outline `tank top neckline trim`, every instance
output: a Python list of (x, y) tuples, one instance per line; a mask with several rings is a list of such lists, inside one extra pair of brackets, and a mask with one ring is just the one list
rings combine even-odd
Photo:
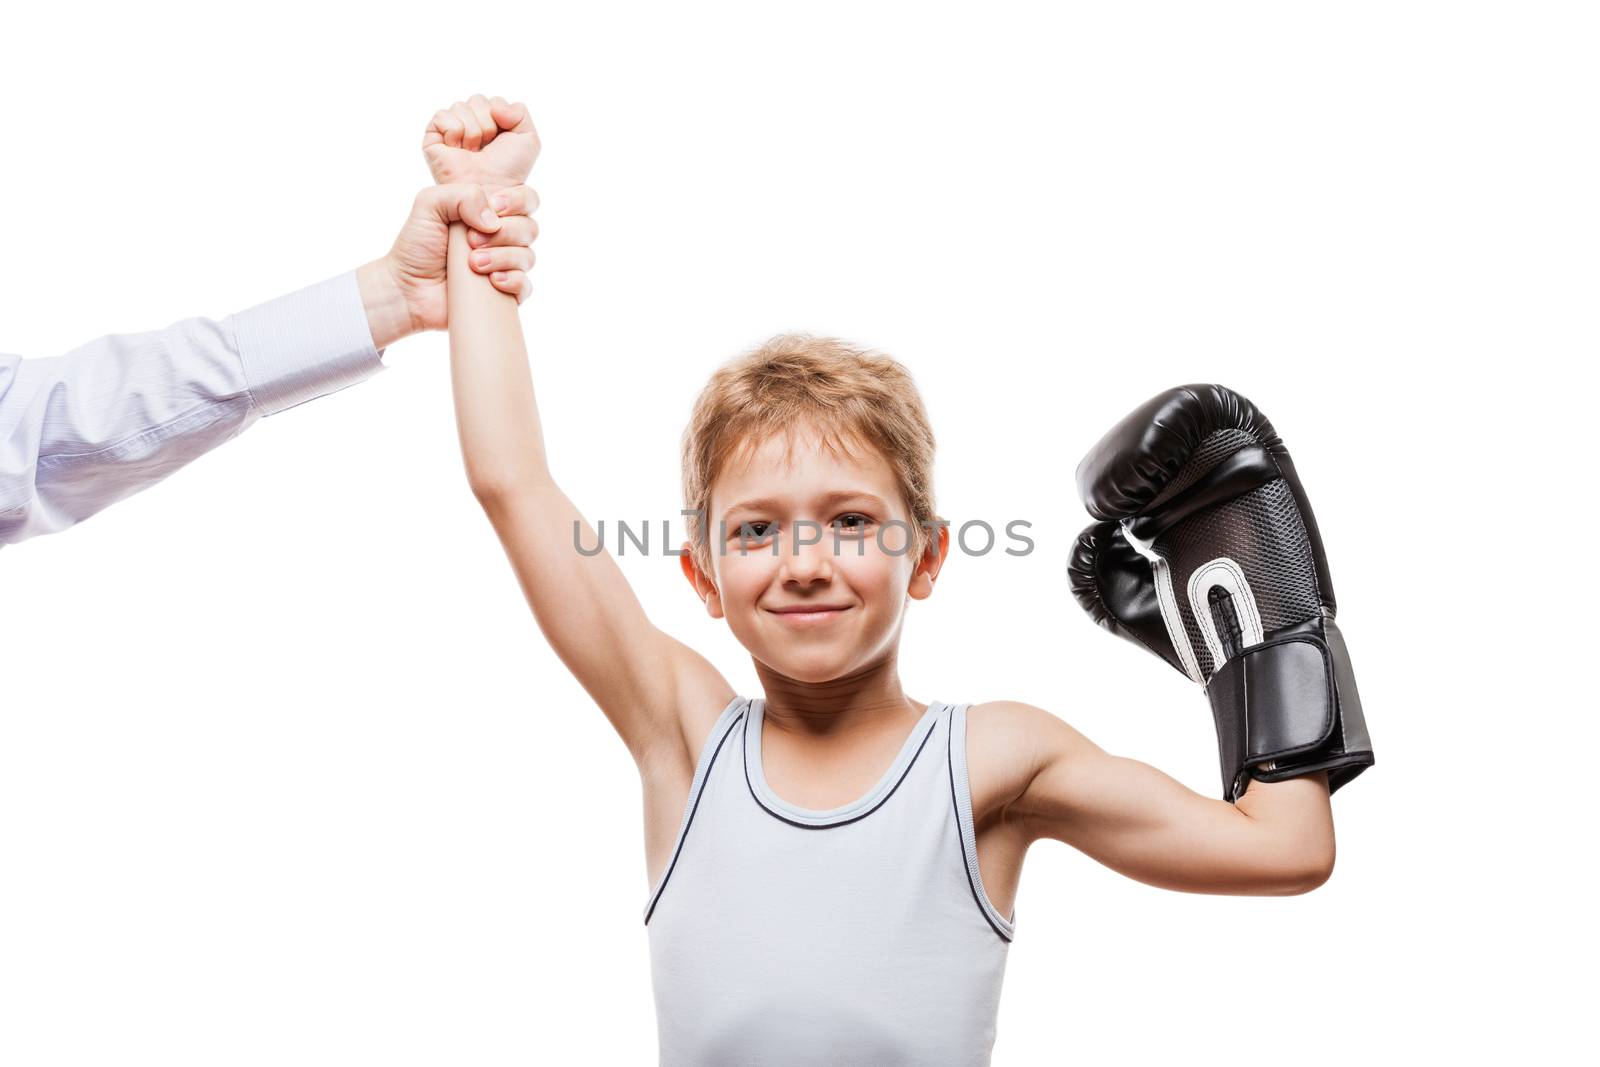
[(949, 705), (932, 700), (918, 722), (906, 737), (895, 759), (868, 791), (853, 801), (828, 810), (808, 809), (786, 802), (771, 790), (764, 773), (761, 744), (765, 700), (759, 697), (750, 699), (747, 713), (744, 717), (744, 766), (746, 782), (755, 801), (769, 814), (783, 822), (806, 829), (825, 829), (844, 825), (864, 819), (888, 800), (903, 782), (934, 732), (941, 714)]

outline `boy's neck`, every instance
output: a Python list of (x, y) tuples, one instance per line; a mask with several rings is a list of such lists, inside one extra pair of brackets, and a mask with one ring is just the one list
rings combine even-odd
[(851, 675), (819, 683), (797, 681), (755, 664), (764, 695), (763, 717), (775, 729), (804, 738), (825, 739), (863, 731), (901, 729), (921, 718), (928, 705), (913, 700), (902, 691), (893, 659)]

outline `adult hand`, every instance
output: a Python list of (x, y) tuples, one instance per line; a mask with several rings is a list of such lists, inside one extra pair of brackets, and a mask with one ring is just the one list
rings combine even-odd
[(411, 213), (388, 254), (358, 269), (358, 281), (373, 335), (374, 346), (381, 349), (412, 332), (444, 328), (448, 322), (445, 283), (449, 227), (452, 222), (466, 223), (473, 244), (480, 250), (470, 257), (473, 271), (489, 275), (492, 285), (522, 302), (532, 289), (525, 272), (534, 262), (530, 246), (537, 234), (537, 225), (530, 216), (539, 203), (533, 190), (517, 184), (490, 192), (475, 184), (453, 184), (426, 188), (417, 195)]
[(496, 189), (524, 184), (540, 149), (540, 141), (524, 104), (509, 103), (500, 97), (486, 98), (478, 94), (435, 114), (425, 132), (422, 150), (436, 182), (443, 184), (473, 183)]

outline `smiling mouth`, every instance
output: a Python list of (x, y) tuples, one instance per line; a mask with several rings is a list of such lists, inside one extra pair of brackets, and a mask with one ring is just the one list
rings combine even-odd
[(848, 605), (844, 607), (771, 611), (778, 617), (792, 623), (801, 623), (823, 621), (842, 614), (849, 610)]

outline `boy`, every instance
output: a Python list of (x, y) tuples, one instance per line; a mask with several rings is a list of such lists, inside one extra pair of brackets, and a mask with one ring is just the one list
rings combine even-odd
[[(901, 690), (897, 648), (908, 602), (930, 597), (949, 549), (949, 533), (935, 514), (931, 478), (934, 438), (912, 379), (896, 361), (829, 339), (783, 336), (717, 371), (700, 396), (683, 442), (686, 507), (694, 513), (681, 567), (695, 593), (752, 654), (764, 696), (742, 697), (708, 660), (652, 625), (610, 554), (574, 551), (598, 540), (549, 470), (516, 308), (468, 270), (471, 241), (456, 227), (449, 266), (452, 365), (458, 423), (469, 483), (500, 538), (544, 635), (609, 719), (635, 760), (643, 785), (650, 894), (646, 908), (663, 1064), (987, 1064), (1022, 862), (1033, 840), (1064, 840), (1118, 871), (1150, 884), (1194, 892), (1294, 895), (1324, 883), (1335, 861), (1327, 769), (1271, 783), (1251, 779), (1235, 804), (1202, 797), (1151, 766), (1107, 754), (1047, 711), (1020, 702), (922, 703)], [(431, 130), (436, 175), (442, 180), (506, 184), (469, 146), (534, 132)]]

